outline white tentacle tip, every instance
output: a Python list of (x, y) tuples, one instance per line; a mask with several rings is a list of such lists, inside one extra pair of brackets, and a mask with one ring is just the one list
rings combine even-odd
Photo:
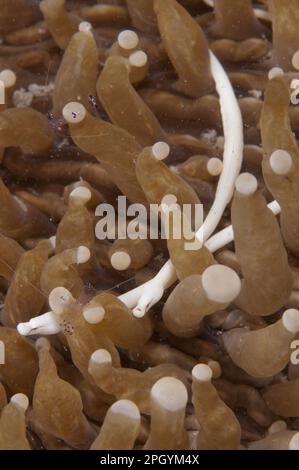
[(49, 242), (53, 250), (57, 249), (56, 248), (56, 236), (52, 236), (49, 238)]
[(50, 307), (54, 313), (58, 314), (58, 315), (62, 314), (66, 305), (73, 302), (74, 300), (73, 296), (72, 295), (66, 288), (62, 287), (58, 287), (53, 289), (49, 295), (49, 299), (48, 299)]
[(258, 184), (257, 180), (253, 174), (249, 173), (243, 173), (238, 176), (235, 186), (237, 191), (238, 192), (245, 196), (249, 196), (255, 193), (258, 188)]
[(129, 62), (131, 66), (140, 68), (145, 66), (146, 65), (148, 61), (148, 57), (146, 53), (144, 51), (140, 50), (139, 50), (137, 51), (136, 51), (129, 56)]
[(16, 82), (17, 78), (15, 73), (11, 70), (10, 69), (6, 69), (1, 72), (0, 73), (0, 80), (4, 85), (5, 88), (10, 88), (14, 86)]
[(269, 163), (271, 168), (274, 173), (281, 176), (286, 175), (291, 171), (293, 164), (292, 158), (290, 154), (286, 151), (282, 149), (278, 149), (273, 152), (270, 157)]
[(81, 122), (85, 119), (87, 113), (86, 109), (81, 103), (77, 102), (71, 102), (64, 106), (64, 107), (62, 111), (63, 116), (66, 122), (73, 124), (77, 124)]
[(292, 59), (292, 63), (293, 67), (297, 70), (299, 70), (299, 50), (298, 50), (293, 54)]
[(299, 448), (299, 432), (295, 434), (292, 438), (289, 443), (289, 450), (297, 450), (298, 452)]
[(69, 198), (78, 199), (82, 204), (86, 204), (92, 197), (92, 195), (90, 189), (84, 186), (79, 186), (72, 190), (69, 196)]
[(132, 261), (130, 256), (127, 252), (123, 251), (117, 251), (112, 254), (112, 255), (110, 259), (111, 265), (114, 269), (118, 271), (122, 271), (127, 270), (130, 266)]
[(149, 311), (151, 307), (160, 301), (164, 294), (165, 286), (160, 282), (154, 278), (147, 283), (146, 287), (141, 296), (136, 306), (132, 312), (135, 318), (143, 318), (148, 311)]
[(117, 39), (119, 46), (123, 49), (127, 50), (131, 50), (136, 48), (139, 42), (139, 38), (137, 34), (134, 31), (130, 30), (125, 30), (121, 32), (120, 32)]
[(90, 362), (93, 363), (101, 365), (102, 364), (112, 364), (112, 358), (110, 354), (107, 350), (103, 349), (100, 349), (93, 352), (90, 358)]
[(96, 307), (90, 307), (84, 308), (83, 312), (83, 316), (87, 323), (92, 324), (97, 324), (101, 322), (104, 318), (105, 314), (105, 310), (102, 306), (98, 306)]
[(220, 265), (213, 265), (209, 267), (203, 272), (202, 277), (202, 285), (205, 292), (208, 298), (214, 302), (222, 304), (228, 304), (232, 302), (239, 295), (241, 288), (241, 281), (239, 277), (234, 270), (228, 267), (218, 264)]
[(155, 159), (156, 158), (158, 160), (162, 160), (166, 159), (169, 155), (170, 151), (170, 149), (169, 145), (165, 142), (161, 141), (156, 143), (152, 146), (152, 153)]
[(212, 368), (210, 367), (206, 364), (197, 364), (192, 370), (192, 377), (196, 380), (202, 382), (209, 382), (212, 380), (213, 374)]
[(268, 75), (269, 80), (271, 80), (277, 77), (285, 75), (284, 74), (284, 72), (282, 68), (278, 67), (274, 67), (269, 70)]
[(17, 330), (20, 335), (23, 336), (27, 336), (32, 330), (32, 326), (31, 328), (30, 322), (22, 322), (24, 323), (19, 323), (17, 326)]
[(123, 415), (135, 421), (139, 421), (141, 419), (139, 410), (135, 403), (129, 400), (124, 399), (120, 400), (119, 400), (113, 404), (110, 408), (111, 411), (115, 413)]
[(132, 312), (134, 317), (139, 319), (144, 317), (146, 313), (146, 309), (140, 306), (136, 306), (133, 310)]
[(80, 246), (77, 251), (77, 264), (83, 264), (90, 260), (91, 255), (90, 250), (85, 246)]
[(213, 158), (210, 158), (207, 163), (207, 169), (208, 173), (212, 176), (218, 176), (222, 173), (223, 167), (223, 162), (218, 158)]
[(276, 420), (278, 421), (273, 422), (269, 428), (268, 429), (268, 433), (269, 435), (286, 430), (287, 429), (287, 425), (285, 421), (281, 420)]
[(18, 393), (18, 394), (13, 395), (10, 400), (11, 403), (20, 408), (21, 408), (25, 413), (28, 408), (29, 404), (29, 400), (27, 396), (26, 395), (22, 393)]
[(27, 336), (36, 334), (45, 335), (50, 335), (59, 333), (61, 330), (60, 326), (55, 317), (52, 311), (50, 311), (36, 317), (34, 317), (29, 321), (25, 323), (19, 323), (17, 326), (17, 331), (23, 336)]
[(80, 32), (86, 32), (84, 33), (88, 32), (87, 33), (91, 32), (92, 28), (92, 27), (91, 23), (86, 21), (82, 21), (79, 25), (78, 29), (79, 29)]
[(287, 331), (293, 334), (295, 334), (299, 332), (299, 310), (295, 309), (289, 309), (285, 311), (283, 315), (282, 320), (284, 326)]
[(185, 408), (188, 400), (188, 395), (187, 390), (184, 384), (179, 380), (175, 378), (171, 377), (163, 377), (157, 381), (154, 385), (151, 390), (151, 395), (152, 399), (159, 403), (160, 406), (168, 411), (173, 412), (178, 411)]

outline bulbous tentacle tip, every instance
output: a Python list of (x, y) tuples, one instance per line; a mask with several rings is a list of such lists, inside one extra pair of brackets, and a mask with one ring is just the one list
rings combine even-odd
[(207, 170), (211, 176), (218, 176), (222, 173), (223, 167), (223, 162), (218, 158), (210, 158), (207, 163)]
[(77, 102), (71, 102), (67, 104), (63, 107), (62, 113), (64, 118), (67, 123), (72, 124), (77, 124), (81, 122), (85, 119), (87, 113), (86, 109), (81, 103)]
[(268, 73), (268, 79), (271, 80), (277, 77), (283, 76), (284, 74), (284, 72), (282, 68), (278, 67), (274, 67), (270, 69)]
[(37, 334), (44, 335), (50, 335), (59, 333), (61, 330), (59, 323), (56, 318), (52, 311), (43, 314), (39, 316), (33, 318), (29, 321), (25, 323), (19, 323), (17, 326), (17, 330), (21, 336), (39, 335)]
[(92, 30), (92, 26), (90, 22), (86, 21), (82, 21), (79, 25), (78, 30), (80, 31), (78, 32), (90, 33)]
[(53, 250), (57, 249), (56, 248), (56, 236), (53, 236), (49, 238), (49, 242)]
[(72, 190), (69, 196), (70, 199), (76, 199), (82, 203), (84, 206), (90, 200), (92, 196), (91, 192), (87, 187), (83, 186), (80, 186)]
[(133, 52), (129, 57), (129, 62), (131, 66), (136, 67), (143, 67), (147, 64), (148, 60), (148, 56), (147, 55), (144, 51), (140, 50)]
[(146, 308), (142, 308), (141, 306), (136, 306), (133, 310), (133, 312), (132, 312), (135, 318), (139, 318), (140, 319), (144, 317), (146, 313)]
[(285, 421), (281, 420), (276, 420), (278, 421), (273, 422), (269, 428), (268, 429), (268, 434), (275, 434), (275, 433), (283, 431), (287, 429), (287, 425)]
[(115, 251), (117, 252), (113, 253), (110, 259), (111, 264), (114, 269), (118, 271), (123, 271), (129, 268), (131, 264), (131, 258), (129, 254), (124, 251)]
[(284, 312), (284, 313), (282, 317), (282, 321), (284, 326), (287, 331), (293, 334), (295, 334), (299, 332), (299, 310), (295, 309), (289, 309)]
[(62, 314), (64, 309), (67, 304), (74, 302), (74, 299), (71, 293), (66, 288), (62, 287), (57, 287), (53, 289), (49, 295), (49, 299), (48, 300), (50, 307), (54, 313), (58, 314), (58, 315)]
[(83, 312), (83, 316), (87, 323), (92, 324), (97, 324), (101, 322), (104, 318), (105, 314), (105, 309), (101, 306), (97, 306), (95, 307), (88, 307), (84, 308)]
[(12, 396), (10, 402), (16, 406), (20, 408), (21, 408), (25, 413), (28, 408), (29, 404), (29, 400), (27, 396), (26, 395), (22, 393), (19, 393)]
[(151, 390), (151, 397), (163, 408), (171, 412), (175, 412), (185, 408), (188, 400), (188, 395), (187, 390), (184, 384), (179, 380), (175, 378), (171, 377), (163, 377), (157, 381), (154, 385)]
[(161, 283), (157, 278), (153, 278), (152, 280), (148, 282), (137, 304), (132, 312), (135, 318), (143, 318), (148, 311), (149, 311), (151, 307), (160, 301), (163, 296), (165, 289)]
[(10, 88), (14, 86), (16, 84), (17, 78), (16, 74), (11, 70), (10, 69), (6, 69), (0, 72), (0, 82), (2, 82), (5, 88)]
[(135, 403), (129, 400), (124, 399), (116, 401), (113, 405), (112, 405), (110, 409), (112, 412), (120, 414), (125, 416), (135, 421), (139, 421), (141, 419), (140, 412), (138, 408)]
[(112, 359), (111, 355), (107, 350), (103, 349), (100, 349), (93, 352), (90, 358), (90, 364), (99, 364), (97, 365), (106, 364), (112, 364)]
[(294, 69), (299, 70), (299, 50), (298, 50), (293, 54), (292, 59), (292, 64), (294, 68)]
[(209, 382), (212, 380), (213, 374), (212, 368), (206, 364), (197, 364), (192, 370), (192, 377), (196, 380), (200, 382)]
[(137, 33), (131, 30), (123, 30), (123, 31), (119, 33), (117, 40), (119, 45), (122, 49), (129, 50), (135, 49), (138, 46), (139, 40)]
[(282, 149), (278, 149), (273, 152), (270, 157), (269, 163), (271, 168), (273, 172), (277, 175), (283, 176), (286, 175), (292, 170), (293, 164), (292, 158), (290, 154), (286, 151)]
[(289, 444), (289, 450), (297, 450), (298, 452), (299, 448), (299, 432), (295, 434), (292, 438)]
[(163, 142), (162, 141), (154, 144), (152, 148), (152, 153), (155, 159), (156, 158), (158, 160), (162, 160), (166, 159), (169, 155), (170, 151), (170, 149), (169, 145), (165, 142)]
[(85, 246), (80, 246), (77, 250), (77, 263), (79, 264), (83, 264), (90, 260), (91, 255), (90, 250)]
[(205, 270), (202, 275), (202, 282), (203, 288), (207, 296), (211, 301), (216, 302), (222, 304), (230, 303), (239, 295), (241, 288), (241, 281), (239, 277), (235, 271), (230, 268), (223, 265), (212, 265)]
[(17, 329), (18, 333), (22, 336), (26, 336), (31, 332), (32, 328), (29, 322), (25, 322), (27, 323), (20, 323), (17, 325)]
[(249, 196), (255, 193), (258, 188), (258, 183), (256, 177), (250, 173), (243, 173), (238, 176), (238, 177), (235, 185), (236, 191), (245, 196)]

